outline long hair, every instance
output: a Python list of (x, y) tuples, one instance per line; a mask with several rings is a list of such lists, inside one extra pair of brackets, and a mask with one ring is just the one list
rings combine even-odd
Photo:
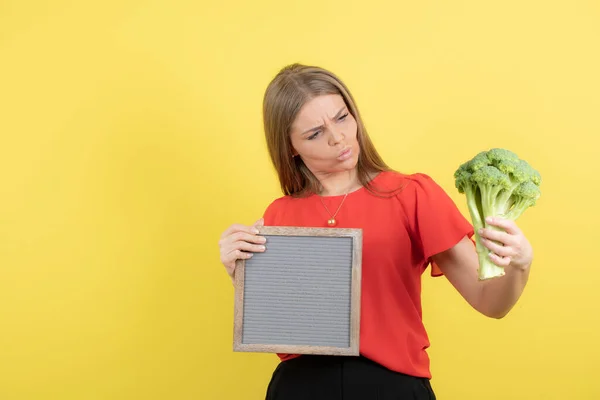
[(374, 173), (390, 170), (376, 150), (368, 135), (356, 103), (348, 88), (335, 74), (322, 68), (295, 63), (282, 68), (268, 86), (264, 95), (263, 104), (263, 115), (264, 129), (268, 150), (279, 179), (283, 194), (297, 197), (305, 195), (321, 193), (322, 187), (319, 181), (306, 166), (300, 157), (293, 157), (293, 149), (291, 144), (290, 133), (291, 127), (297, 115), (304, 104), (317, 96), (333, 94), (341, 95), (350, 112), (356, 120), (357, 126), (357, 138), (360, 149), (357, 165), (357, 178), (363, 186), (372, 192), (371, 178)]

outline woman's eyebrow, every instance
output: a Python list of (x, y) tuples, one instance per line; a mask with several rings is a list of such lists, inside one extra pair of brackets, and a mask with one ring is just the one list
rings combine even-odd
[(333, 118), (333, 119), (337, 119), (345, 110), (346, 108), (345, 106), (341, 108), (336, 114)]
[[(321, 126), (314, 127), (307, 130), (301, 133), (301, 135), (304, 135), (311, 132), (315, 131), (319, 129), (322, 129), (324, 125), (319, 125)], [(332, 119), (337, 119), (344, 110), (345, 112), (346, 107), (345, 106), (341, 108)]]
[(305, 131), (301, 133), (301, 135), (305, 135), (306, 134), (323, 128), (323, 125), (319, 125), (321, 126), (314, 127)]

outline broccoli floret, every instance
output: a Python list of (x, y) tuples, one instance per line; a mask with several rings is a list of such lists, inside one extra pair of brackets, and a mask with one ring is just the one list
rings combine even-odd
[(458, 191), (466, 196), (468, 208), (475, 231), (476, 245), (479, 261), (478, 275), (480, 280), (488, 279), (504, 275), (504, 268), (496, 265), (489, 258), (490, 251), (482, 245), (478, 232), (479, 228), (499, 229), (486, 223), (485, 219), (490, 216), (496, 216), (511, 220), (515, 220), (521, 216), (526, 209), (535, 205), (540, 196), (541, 175), (525, 161), (520, 159), (515, 153), (505, 149), (495, 148), (478, 154), (469, 161), (462, 164), (454, 173), (455, 185)]

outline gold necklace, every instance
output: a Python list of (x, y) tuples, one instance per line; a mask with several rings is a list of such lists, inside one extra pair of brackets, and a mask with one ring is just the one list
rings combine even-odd
[(337, 221), (335, 218), (338, 213), (340, 210), (345, 200), (348, 195), (349, 191), (347, 191), (338, 208), (336, 212), (332, 215), (331, 214), (331, 213), (323, 201), (322, 195), (318, 197), (320, 198), (322, 204), (326, 210), (327, 212), (331, 217), (332, 218), (328, 219), (327, 223), (330, 227), (334, 227), (337, 225)]

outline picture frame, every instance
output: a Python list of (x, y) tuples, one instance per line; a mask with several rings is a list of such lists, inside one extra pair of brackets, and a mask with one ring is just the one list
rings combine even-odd
[(249, 260), (237, 260), (234, 278), (235, 292), (234, 321), (234, 352), (262, 352), (292, 354), (344, 355), (359, 356), (360, 328), (360, 307), (362, 272), (362, 229), (334, 228), (277, 227), (259, 227), (259, 234), (267, 239), (265, 252), (255, 253)]

